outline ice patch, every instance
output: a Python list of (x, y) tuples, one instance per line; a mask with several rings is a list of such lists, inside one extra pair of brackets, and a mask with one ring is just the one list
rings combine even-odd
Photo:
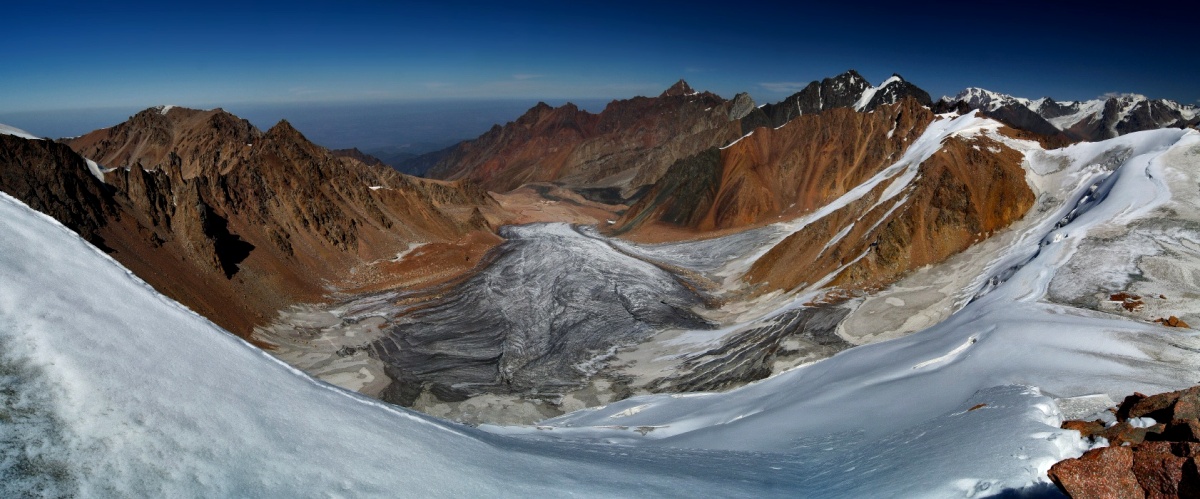
[(85, 159), (86, 163), (90, 174), (98, 180), (102, 182), (106, 181), (105, 180), (104, 175), (104, 170), (99, 164), (94, 161), (90, 159)]

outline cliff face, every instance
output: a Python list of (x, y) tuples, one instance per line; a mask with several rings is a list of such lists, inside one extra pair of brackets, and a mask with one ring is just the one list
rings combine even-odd
[(21, 200), (32, 208), (53, 217), (97, 246), (103, 246), (100, 230), (107, 225), (109, 218), (116, 217), (118, 213), (112, 190), (99, 181), (90, 173), (87, 163), (67, 146), (46, 140), (29, 140), (15, 136), (0, 134), (0, 189)]
[[(713, 149), (678, 163), (614, 225), (614, 232), (639, 237), (664, 227), (688, 229), (694, 236), (715, 230), (733, 230), (801, 216), (829, 204), (899, 160), (907, 148), (920, 137), (936, 116), (913, 99), (879, 107), (871, 114), (839, 109), (799, 117), (777, 129), (763, 128), (722, 150)], [(879, 202), (889, 183), (880, 183), (863, 196), (817, 220), (781, 242), (755, 263), (746, 279), (761, 290), (792, 289), (836, 272), (833, 285), (854, 291), (885, 285), (909, 270), (948, 257), (1023, 216), (1033, 202), (1033, 193), (1025, 183), (1020, 154), (986, 137), (948, 139), (937, 153), (921, 164), (913, 183), (897, 201)]]
[(61, 144), (4, 137), (0, 143), (0, 188), (55, 217), (91, 239), (156, 288), (233, 331), (244, 334), (289, 303), (320, 300), (331, 288), (358, 288), (380, 277), (376, 262), (389, 260), (412, 243), (453, 242), (474, 231), (491, 231), (478, 209), (494, 204), (484, 192), (468, 185), (409, 178), (384, 167), (369, 166), (353, 158), (338, 157), (311, 143), (285, 121), (262, 133), (229, 113), (175, 108), (146, 110), (122, 124), (69, 141), (70, 146), (110, 168), (106, 173), (93, 175), (82, 157)]
[(713, 94), (696, 92), (681, 81), (658, 97), (639, 97), (611, 102), (600, 114), (589, 113), (569, 104), (556, 108), (540, 103), (515, 121), (492, 129), (475, 140), (464, 142), (445, 155), (429, 172), (429, 177), (447, 179), (469, 179), (492, 191), (506, 192), (526, 183), (554, 181), (576, 186), (603, 187), (614, 186), (629, 190), (652, 183), (676, 160), (735, 139), (742, 134), (737, 109), (746, 112), (744, 103), (739, 108)]

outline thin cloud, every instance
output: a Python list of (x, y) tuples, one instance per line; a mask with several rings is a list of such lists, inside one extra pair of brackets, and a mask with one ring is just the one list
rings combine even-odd
[(512, 75), (513, 79), (520, 80), (528, 80), (532, 79), (541, 78), (546, 75), (540, 74), (535, 74), (519, 73)]
[(302, 97), (307, 96), (311, 96), (320, 92), (318, 90), (307, 87), (295, 87), (288, 90), (292, 96)]
[(767, 82), (758, 84), (766, 90), (770, 92), (781, 93), (793, 93), (798, 92), (804, 88), (809, 83), (797, 82)]
[(1108, 92), (1100, 96), (1102, 99), (1123, 98), (1135, 98), (1144, 97), (1141, 95), (1136, 93), (1124, 92)]

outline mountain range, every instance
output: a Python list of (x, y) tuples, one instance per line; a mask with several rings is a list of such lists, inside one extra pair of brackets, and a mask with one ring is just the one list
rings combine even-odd
[(1113, 95), (1086, 101), (1056, 101), (1048, 96), (1035, 100), (998, 93), (979, 88), (968, 88), (953, 97), (944, 97), (937, 103), (940, 108), (953, 108), (960, 105), (981, 111), (991, 117), (1019, 128), (1045, 135), (1061, 134), (1072, 140), (1098, 141), (1134, 132), (1159, 128), (1177, 128), (1194, 127), (1200, 123), (1200, 108), (1162, 99), (1152, 99), (1136, 94)]
[[(773, 482), (748, 471), (764, 462), (737, 452), (780, 456), (783, 468), (798, 473), (781, 492), (859, 491), (853, 477), (869, 481), (872, 444), (893, 463), (882, 474), (913, 494), (937, 467), (987, 474), (937, 483), (937, 495), (1045, 486), (1050, 463), (1080, 454), (1087, 446), (1057, 427), (1063, 418), (1101, 414), (1119, 393), (1183, 388), (1181, 374), (1199, 364), (1194, 337), (1165, 327), (1200, 323), (1200, 298), (1194, 293), (1196, 168), (1200, 163), (1200, 109), (1132, 94), (1077, 102), (1019, 98), (975, 88), (938, 100), (896, 74), (875, 87), (854, 70), (810, 84), (778, 103), (759, 105), (743, 92), (728, 100), (679, 81), (656, 96), (612, 101), (599, 113), (540, 103), (514, 120), (447, 149), (411, 159), (429, 167), (426, 178), (403, 174), (357, 149), (327, 151), (283, 120), (264, 132), (222, 109), (148, 108), (113, 126), (70, 139), (48, 140), (0, 125), (0, 201), (13, 226), (3, 263), (17, 285), (0, 296), (55, 289), (35, 306), (108, 300), (160, 311), (150, 300), (159, 293), (256, 346), (209, 343), (219, 329), (164, 311), (192, 335), (196, 352), (264, 351), (319, 380), (431, 415), (482, 427), (442, 443), (488, 441), (539, 468), (564, 447), (591, 456), (621, 443), (669, 474), (690, 459), (685, 451), (650, 457), (656, 447), (696, 449), (694, 459), (742, 481), (749, 491), (771, 491)], [(65, 259), (83, 246), (31, 212), (41, 211), (117, 262), (89, 254), (80, 261), (103, 270), (93, 283), (99, 296), (80, 296), (31, 272), (30, 248), (47, 244), (51, 259)], [(976, 462), (902, 463), (905, 453), (930, 452), (930, 440), (984, 432), (987, 446), (1031, 449), (1032, 467), (1011, 456)], [(162, 342), (160, 320), (124, 317), (99, 333), (110, 341)], [(0, 299), (5, 319), (47, 331), (79, 327), (73, 319), (23, 311)], [(258, 367), (259, 359), (224, 368), (291, 387), (294, 374)], [(52, 333), (68, 356), (96, 348), (68, 333)], [(110, 274), (122, 267), (154, 288), (145, 292)], [(833, 454), (817, 460), (801, 450), (832, 441)], [(303, 405), (316, 412), (358, 397)], [(830, 464), (847, 470), (835, 478), (814, 473)], [(1032, 434), (1051, 436), (1062, 444), (1029, 443)], [(443, 422), (411, 415), (423, 424), (459, 431)], [(132, 408), (114, 394), (113, 415)], [(51, 272), (62, 282), (75, 282), (77, 273)], [(122, 373), (105, 390), (134, 382)], [(891, 411), (891, 423), (865, 418)], [(469, 458), (447, 450), (447, 463)], [(354, 432), (381, 432), (366, 422)]]

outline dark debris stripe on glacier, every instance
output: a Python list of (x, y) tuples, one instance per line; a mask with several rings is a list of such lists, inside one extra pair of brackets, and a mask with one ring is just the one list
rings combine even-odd
[(705, 299), (676, 276), (655, 265), (615, 250), (603, 239), (586, 236), (568, 224), (552, 223), (503, 227), (500, 235), (507, 240), (493, 251), (490, 264), (464, 282), (409, 309), (372, 348), (394, 382), (382, 395), (385, 400), (409, 405), (425, 390), (446, 401), (458, 401), (482, 393), (541, 393), (561, 391), (581, 384), (589, 376), (594, 360), (617, 347), (638, 343), (665, 329), (711, 329), (715, 327), (692, 310), (705, 304)]

